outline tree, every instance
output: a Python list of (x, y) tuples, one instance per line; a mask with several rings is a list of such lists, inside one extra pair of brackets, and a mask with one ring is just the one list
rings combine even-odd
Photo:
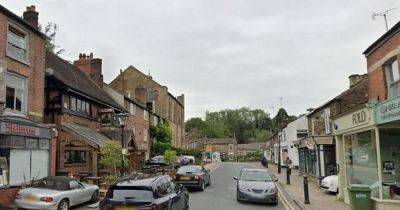
[[(100, 148), (100, 164), (101, 164), (112, 169), (115, 175), (118, 173), (117, 168), (120, 167), (121, 161), (121, 156), (122, 148), (120, 142), (115, 140), (112, 140), (107, 142), (104, 146)], [(126, 169), (127, 167), (129, 162), (125, 157), (124, 159), (124, 165)]]
[(171, 144), (172, 138), (172, 131), (168, 124), (166, 123), (160, 123), (156, 125), (158, 126), (152, 126), (150, 129), (150, 133), (151, 137), (155, 140), (152, 146), (152, 151), (155, 153), (159, 154), (163, 154), (165, 150), (170, 150), (172, 146)]
[(194, 118), (192, 118), (185, 122), (185, 128), (186, 132), (188, 132), (194, 128), (203, 128), (205, 126), (205, 122), (200, 118), (196, 117)]
[(48, 37), (45, 42), (45, 49), (50, 52), (55, 53), (53, 54), (59, 55), (65, 51), (65, 49), (60, 49), (60, 46), (58, 46), (55, 44), (55, 40), (58, 27), (56, 23), (52, 22), (48, 22), (46, 26), (43, 29), (41, 25), (39, 25), (39, 30), (43, 33)]
[(167, 164), (172, 164), (176, 161), (177, 157), (177, 155), (176, 157), (177, 152), (173, 150), (166, 150), (164, 153), (164, 157)]

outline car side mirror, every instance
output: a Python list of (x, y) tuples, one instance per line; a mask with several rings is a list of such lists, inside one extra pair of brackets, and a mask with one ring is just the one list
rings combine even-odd
[(234, 180), (238, 180), (238, 177), (233, 177)]

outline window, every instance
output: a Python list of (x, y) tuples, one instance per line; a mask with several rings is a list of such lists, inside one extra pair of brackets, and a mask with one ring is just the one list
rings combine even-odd
[(297, 138), (300, 139), (304, 138), (308, 136), (308, 134), (307, 130), (297, 130)]
[(112, 112), (103, 112), (105, 113), (101, 113), (100, 116), (100, 123), (103, 125), (110, 125), (112, 124), (113, 116)]
[(86, 101), (79, 99), (73, 96), (71, 96), (70, 101), (70, 108), (72, 111), (76, 111), (84, 114), (91, 115), (90, 103)]
[(144, 110), (144, 115), (143, 116), (144, 120), (149, 120), (149, 112), (146, 110)]
[(26, 63), (28, 63), (28, 36), (26, 33), (19, 30), (15, 27), (14, 27), (10, 25), (8, 26), (7, 37), (7, 47), (6, 54), (16, 60)]
[(148, 131), (149, 130), (145, 129), (143, 131), (143, 141), (146, 142), (148, 141)]
[(399, 68), (397, 59), (396, 59), (385, 66), (386, 78), (388, 90), (388, 98), (391, 98), (396, 97), (400, 95), (400, 81)]
[(27, 85), (26, 87), (27, 79), (25, 78), (11, 73), (7, 73), (6, 76), (6, 99), (5, 108), (14, 112), (23, 113), (21, 114), (26, 114), (26, 110), (27, 102), (26, 98), (27, 94)]
[(79, 182), (72, 180), (74, 181), (70, 181), (69, 184), (71, 190), (74, 190), (81, 189), (81, 186)]
[(381, 166), (382, 181), (383, 199), (387, 199), (400, 200), (400, 189), (398, 183), (400, 183), (400, 157), (399, 159), (400, 151), (400, 140), (399, 142), (400, 132), (397, 130), (393, 130), (380, 130), (380, 156), (382, 167)]
[(229, 144), (228, 147), (229, 147), (229, 151), (233, 151), (234, 149), (234, 145), (233, 144)]
[(136, 115), (136, 105), (132, 103), (129, 103), (130, 106), (129, 109), (130, 114), (135, 115)]
[(66, 150), (65, 153), (65, 163), (69, 164), (82, 163), (86, 163), (86, 151), (84, 150)]

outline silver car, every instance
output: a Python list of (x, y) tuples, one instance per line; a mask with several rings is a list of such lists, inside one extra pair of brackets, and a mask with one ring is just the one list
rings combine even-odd
[(86, 184), (82, 183), (75, 179), (67, 177), (55, 176), (49, 176), (36, 181), (33, 184), (30, 188), (21, 189), (18, 193), (15, 200), (15, 206), (19, 209), (34, 209), (39, 210), (43, 209), (58, 210), (68, 210), (72, 206), (87, 202), (97, 202), (99, 194), (99, 190), (98, 186)]
[(237, 180), (237, 201), (247, 201), (263, 203), (269, 203), (276, 204), (278, 203), (277, 188), (275, 184), (276, 178), (268, 171), (264, 169), (242, 169), (240, 173), (239, 177), (234, 177), (235, 180)]

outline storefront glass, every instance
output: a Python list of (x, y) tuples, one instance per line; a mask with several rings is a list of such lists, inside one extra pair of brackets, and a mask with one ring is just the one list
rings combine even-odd
[(400, 200), (400, 131), (392, 130), (380, 130), (380, 151), (382, 168), (382, 172), (381, 170), (383, 180), (382, 185), (383, 195), (383, 199), (391, 199)]
[(379, 190), (378, 173), (377, 168), (375, 135), (373, 131), (366, 131), (359, 133), (345, 136), (345, 152), (346, 170), (347, 184), (364, 184), (369, 185), (372, 190), (371, 197), (379, 197)]

